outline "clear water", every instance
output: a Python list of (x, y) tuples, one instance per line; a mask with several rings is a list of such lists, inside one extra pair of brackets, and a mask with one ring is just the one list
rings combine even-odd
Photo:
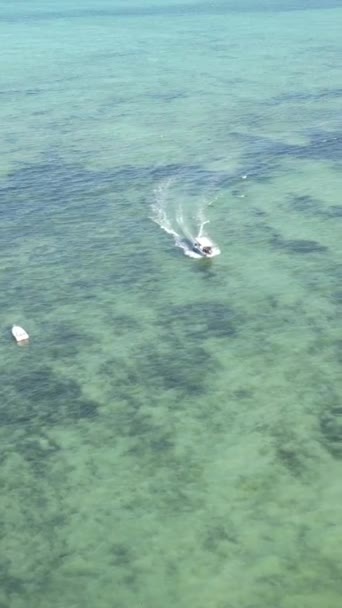
[[(340, 608), (342, 588), (342, 565), (341, 242), (342, 193), (341, 47), (342, 13), (340, 2), (319, 0), (153, 1), (44, 2), (0, 0), (0, 116), (1, 278), (0, 523), (0, 608)], [(221, 255), (210, 261), (189, 258), (189, 241), (201, 227), (221, 247)], [(22, 325), (32, 336), (28, 347), (18, 347), (9, 335), (12, 322)]]

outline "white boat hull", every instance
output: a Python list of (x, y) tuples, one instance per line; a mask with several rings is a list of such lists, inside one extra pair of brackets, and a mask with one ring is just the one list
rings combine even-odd
[(13, 325), (12, 329), (11, 331), (13, 336), (17, 343), (24, 343), (28, 341), (29, 339), (29, 334), (21, 327), (17, 325)]
[(213, 248), (213, 249), (210, 254), (205, 253), (199, 249), (195, 247), (194, 246), (193, 250), (204, 258), (212, 258), (217, 256), (221, 253), (219, 248)]
[[(206, 237), (202, 237), (193, 243), (193, 250), (202, 257), (207, 258), (211, 258), (215, 257), (221, 253), (219, 248)], [(210, 252), (205, 251), (205, 248), (210, 248)]]

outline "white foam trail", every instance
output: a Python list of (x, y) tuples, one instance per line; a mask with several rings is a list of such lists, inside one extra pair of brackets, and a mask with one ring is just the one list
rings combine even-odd
[(195, 225), (191, 228), (191, 222), (186, 218), (184, 205), (177, 200), (177, 205), (173, 199), (180, 196), (175, 189), (173, 193), (171, 188), (176, 178), (171, 178), (160, 183), (154, 190), (154, 201), (151, 206), (152, 210), (152, 215), (151, 219), (162, 228), (165, 232), (173, 237), (175, 246), (181, 248), (186, 256), (197, 259), (201, 258), (201, 255), (193, 251), (192, 244), (195, 239), (203, 235), (205, 225), (209, 223), (209, 220), (205, 218), (204, 209), (200, 207), (193, 221)]
[(204, 230), (204, 226), (209, 223), (210, 223), (210, 220), (202, 220), (200, 224), (198, 233), (197, 238), (201, 238), (203, 236)]

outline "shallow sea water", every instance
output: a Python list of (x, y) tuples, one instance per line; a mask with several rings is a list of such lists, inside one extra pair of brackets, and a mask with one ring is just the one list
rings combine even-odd
[[(0, 41), (2, 61), (0, 80), (1, 153), (0, 170), (1, 235), (0, 344), (1, 363), (0, 440), (0, 608), (323, 608), (340, 608), (342, 588), (342, 514), (341, 291), (342, 143), (341, 10), (339, 3), (301, 0), (221, 2), (177, 1), (89, 1), (81, 3), (1, 2)], [(210, 261), (188, 258), (188, 240), (201, 226), (220, 246), (222, 255)], [(18, 347), (10, 338), (11, 323), (23, 325), (32, 336), (28, 347)]]

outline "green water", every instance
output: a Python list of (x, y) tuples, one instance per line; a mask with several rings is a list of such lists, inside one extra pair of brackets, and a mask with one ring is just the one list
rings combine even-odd
[[(1, 128), (0, 193), (1, 233), (0, 346), (1, 364), (0, 437), (0, 608), (340, 608), (342, 588), (341, 220), (342, 98), (341, 53), (342, 11), (337, 2), (304, 1), (148, 2), (88, 1), (84, 3), (0, 2), (0, 108)], [(222, 253), (211, 261), (190, 258), (188, 239), (203, 225)], [(19, 348), (10, 337), (11, 323), (21, 324), (32, 336), (29, 345)]]

